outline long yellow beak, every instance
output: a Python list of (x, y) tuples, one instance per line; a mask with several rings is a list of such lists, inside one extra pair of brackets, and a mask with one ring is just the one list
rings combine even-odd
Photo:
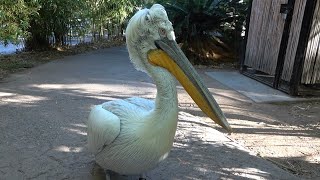
[(191, 97), (203, 112), (209, 116), (213, 120), (220, 125), (229, 132), (233, 132), (231, 128), (219, 106), (208, 89), (204, 84), (196, 71), (178, 46), (175, 41), (171, 41), (166, 39), (160, 41), (156, 41), (156, 45), (161, 49), (152, 50), (148, 52), (148, 59), (151, 64), (156, 65), (162, 67), (166, 69), (173, 75), (174, 75)]

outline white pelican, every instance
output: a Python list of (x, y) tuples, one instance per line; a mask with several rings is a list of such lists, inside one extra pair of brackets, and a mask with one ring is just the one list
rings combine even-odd
[(207, 115), (217, 123), (229, 131), (232, 131), (223, 113), (209, 91), (204, 85), (199, 76), (180, 49), (175, 41), (175, 36), (172, 25), (163, 6), (156, 4), (149, 9), (144, 9), (137, 12), (131, 19), (126, 30), (126, 41), (130, 58), (136, 69), (145, 72), (154, 79), (157, 89), (157, 93), (155, 101), (135, 97), (121, 100), (110, 101), (94, 107), (90, 113), (88, 123), (88, 142), (89, 150), (94, 153), (96, 162), (105, 169), (124, 175), (141, 174), (153, 168), (160, 162), (166, 158), (172, 146), (177, 126), (178, 114), (178, 104), (175, 76), (198, 105)]

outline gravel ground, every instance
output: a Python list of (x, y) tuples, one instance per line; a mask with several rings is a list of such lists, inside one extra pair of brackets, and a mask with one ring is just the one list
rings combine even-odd
[[(91, 174), (94, 164), (94, 157), (87, 152), (86, 141), (86, 120), (91, 106), (110, 100), (135, 96), (154, 98), (156, 91), (153, 81), (143, 73), (137, 72), (129, 62), (127, 53), (124, 47), (117, 47), (64, 58), (12, 75), (2, 81), (0, 88), (0, 179), (95, 179), (100, 178)], [(147, 179), (298, 179), (297, 176), (265, 159), (273, 157), (263, 153), (263, 158), (257, 155), (260, 149), (273, 149), (273, 143), (267, 144), (266, 139), (260, 138), (259, 134), (273, 134), (277, 137), (284, 132), (289, 137), (292, 132), (281, 128), (287, 124), (277, 123), (283, 118), (281, 114), (289, 113), (287, 109), (294, 108), (292, 104), (279, 109), (282, 105), (256, 105), (246, 98), (204, 75), (205, 69), (199, 69), (199, 71), (225, 113), (236, 132), (230, 135), (226, 134), (199, 111), (185, 91), (178, 85), (180, 111), (178, 128), (173, 149), (168, 159), (147, 174)], [(311, 129), (307, 136), (302, 136), (314, 143), (319, 140), (319, 134), (310, 135)], [(249, 146), (255, 137), (258, 146)], [(319, 149), (319, 143), (313, 145), (314, 149)], [(283, 145), (288, 141), (280, 141)], [(263, 107), (268, 107), (267, 112)], [(282, 113), (277, 111), (287, 111)], [(255, 128), (261, 126), (265, 128)], [(269, 127), (270, 122), (273, 126)]]

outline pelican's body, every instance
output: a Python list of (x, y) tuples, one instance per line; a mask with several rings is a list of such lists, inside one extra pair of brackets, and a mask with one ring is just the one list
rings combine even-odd
[(89, 116), (88, 125), (88, 142), (89, 148), (95, 155), (96, 162), (105, 169), (114, 171), (121, 174), (141, 174), (153, 168), (160, 162), (166, 158), (173, 144), (174, 136), (177, 128), (178, 112), (178, 106), (175, 76), (203, 111), (210, 117), (225, 128), (231, 130), (222, 112), (217, 104), (208, 90), (203, 84), (199, 76), (181, 51), (176, 43), (172, 25), (168, 18), (164, 9), (161, 5), (155, 4), (149, 9), (140, 10), (131, 18), (126, 31), (126, 38), (130, 59), (137, 69), (147, 73), (154, 81), (157, 87), (157, 93), (155, 101), (148, 100), (136, 97), (122, 100), (117, 100), (104, 103), (93, 108)]
[[(96, 162), (103, 167), (121, 174), (140, 174), (155, 167), (158, 163), (166, 158), (172, 146), (177, 126), (178, 112), (177, 97), (175, 81), (170, 74), (166, 73), (167, 78), (163, 77), (159, 77), (167, 79), (161, 85), (157, 85), (157, 96), (155, 102), (150, 100), (136, 97), (120, 100), (110, 101), (94, 107), (91, 112), (89, 118), (90, 122), (95, 122), (99, 118), (107, 124), (100, 123), (95, 124), (99, 126), (103, 125), (114, 128), (111, 131), (105, 133), (106, 136), (113, 137), (109, 140), (110, 144), (105, 146), (101, 151), (96, 150)], [(104, 127), (94, 127), (95, 125), (89, 124), (89, 128), (93, 131)]]

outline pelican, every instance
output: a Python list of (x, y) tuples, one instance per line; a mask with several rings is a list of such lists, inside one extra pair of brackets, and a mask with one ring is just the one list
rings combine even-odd
[(174, 77), (178, 80), (199, 107), (213, 120), (227, 130), (231, 132), (231, 128), (220, 108), (202, 81), (197, 73), (176, 43), (174, 31), (171, 23), (163, 6), (155, 3), (150, 9), (143, 9), (138, 11), (131, 19), (128, 24), (126, 31), (126, 42), (130, 59), (136, 69), (147, 73), (155, 82), (157, 89), (156, 99), (153, 101), (137, 97), (122, 99), (106, 102), (100, 105), (93, 107), (89, 115), (87, 127), (88, 135), (88, 145), (89, 149), (95, 156), (96, 163), (106, 170), (110, 170), (119, 174), (128, 175), (140, 175), (153, 168), (167, 157), (173, 145), (174, 138), (177, 127), (178, 115), (178, 103), (176, 85)]

